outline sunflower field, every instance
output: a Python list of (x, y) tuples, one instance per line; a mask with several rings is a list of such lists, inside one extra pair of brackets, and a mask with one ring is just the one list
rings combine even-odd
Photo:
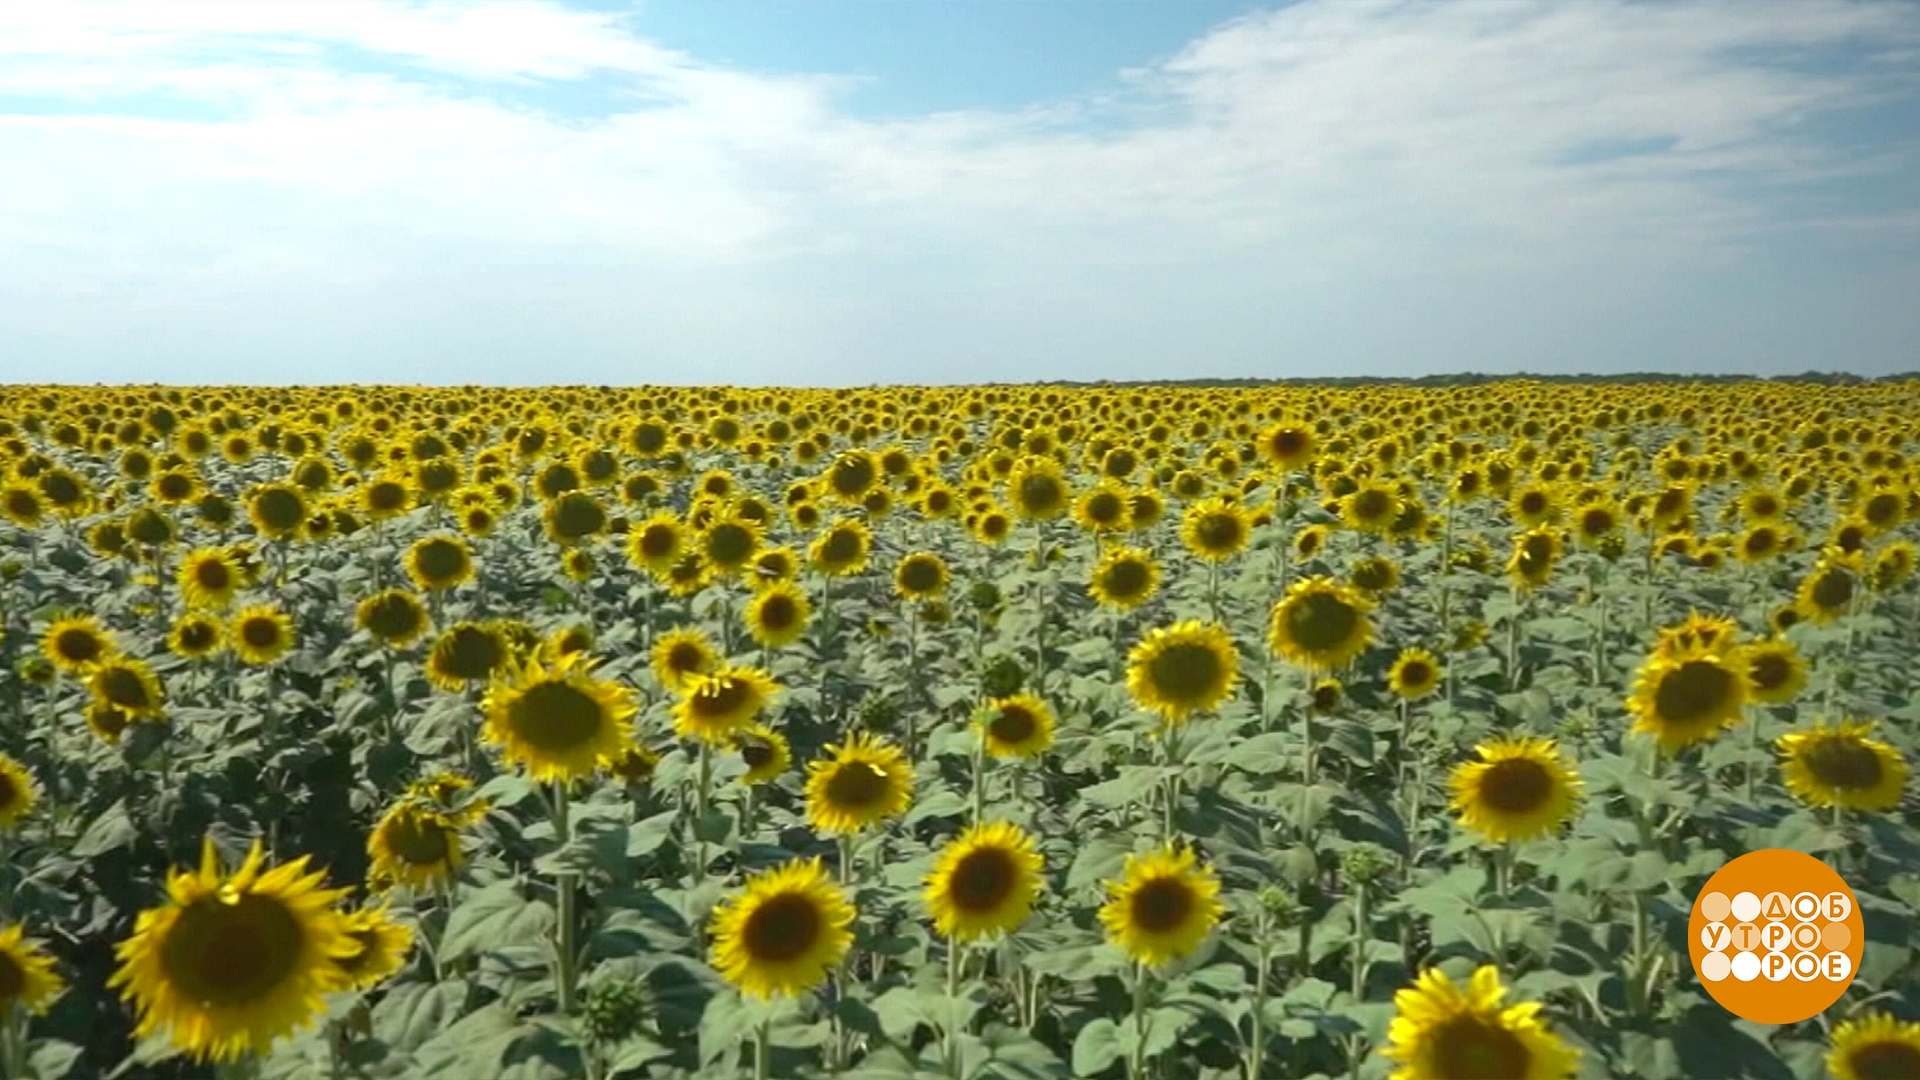
[[(1555, 1080), (1570, 1077), (1920, 1078), (1920, 804), (1909, 784), (1920, 688), (1920, 382), (1506, 383), (1468, 386), (704, 388), (0, 388), (0, 1075), (9, 1078), (622, 1078)], [(1705, 879), (1737, 855), (1771, 847), (1816, 854), (1848, 881), (1865, 921), (1864, 956), (1844, 996), (1812, 1021), (1772, 1027), (1738, 1019), (1710, 999), (1688, 960), (1688, 915)]]

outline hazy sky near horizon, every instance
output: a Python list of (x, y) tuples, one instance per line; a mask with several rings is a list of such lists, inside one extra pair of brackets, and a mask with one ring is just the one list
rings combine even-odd
[(353, 0), (139, 0), (133, 3), (0, 3), (0, 381), (849, 384), (1483, 372), (1894, 372), (1920, 366), (1920, 4), (1900, 0), (1668, 3), (1610, 0), (1306, 0), (1284, 4), (1195, 0), (688, 0), (636, 3), (378, 3)]

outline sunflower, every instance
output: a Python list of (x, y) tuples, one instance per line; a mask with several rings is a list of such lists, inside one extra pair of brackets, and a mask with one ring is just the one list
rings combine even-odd
[(368, 839), (369, 884), (381, 891), (397, 883), (424, 889), (436, 888), (451, 881), (465, 861), (458, 831), (460, 820), (427, 804), (424, 800), (409, 798), (394, 803), (379, 819)]
[(743, 892), (720, 902), (713, 914), (714, 940), (712, 962), (714, 969), (749, 997), (795, 996), (820, 984), (845, 956), (852, 944), (851, 926), (857, 914), (849, 898), (829, 878), (819, 858), (795, 861), (748, 878)]
[(1817, 624), (1831, 623), (1845, 613), (1851, 605), (1858, 589), (1861, 558), (1857, 553), (1849, 553), (1830, 547), (1817, 561), (1814, 570), (1804, 579), (1796, 593), (1796, 604), (1806, 619)]
[(689, 676), (680, 687), (681, 698), (673, 707), (676, 733), (682, 737), (711, 744), (724, 744), (763, 712), (778, 687), (770, 676), (757, 668), (729, 665), (713, 671)]
[(1131, 514), (1127, 491), (1113, 483), (1104, 481), (1082, 493), (1076, 500), (1073, 515), (1077, 524), (1086, 531), (1099, 535), (1125, 529)]
[(1412, 986), (1395, 993), (1396, 1014), (1388, 1027), (1388, 1045), (1380, 1052), (1401, 1063), (1388, 1080), (1462, 1080), (1485, 1077), (1507, 1080), (1568, 1080), (1575, 1075), (1579, 1053), (1565, 1044), (1538, 1019), (1539, 1002), (1503, 1004), (1507, 989), (1501, 983), (1497, 968), (1486, 964), (1475, 971), (1464, 991), (1439, 968), (1427, 968)]
[(1549, 580), (1561, 550), (1560, 535), (1552, 525), (1544, 524), (1530, 529), (1516, 536), (1512, 553), (1506, 565), (1509, 577), (1517, 587), (1527, 591), (1542, 586)]
[(1761, 703), (1782, 703), (1790, 701), (1804, 688), (1807, 680), (1807, 666), (1792, 643), (1782, 638), (1746, 646), (1742, 651), (1747, 663), (1747, 674), (1750, 700)]
[(1118, 611), (1125, 611), (1136, 608), (1148, 600), (1158, 588), (1160, 569), (1149, 552), (1137, 548), (1115, 547), (1105, 552), (1092, 569), (1088, 589), (1095, 602), (1102, 606)]
[(909, 602), (930, 599), (944, 593), (951, 576), (945, 561), (937, 554), (927, 551), (917, 551), (904, 556), (895, 567), (894, 588), (897, 595)]
[(1255, 445), (1262, 456), (1281, 472), (1297, 471), (1310, 466), (1316, 453), (1317, 440), (1312, 426), (1283, 420), (1268, 427), (1259, 433)]
[(591, 579), (596, 567), (594, 557), (590, 551), (580, 547), (567, 547), (560, 557), (560, 566), (564, 575), (575, 582), (585, 582)]
[(1339, 501), (1339, 511), (1342, 521), (1351, 528), (1367, 533), (1384, 534), (1390, 530), (1401, 509), (1401, 499), (1393, 487), (1381, 482), (1368, 480)]
[(1920, 548), (1910, 541), (1899, 540), (1888, 544), (1879, 551), (1871, 565), (1870, 579), (1875, 590), (1884, 594), (1894, 592), (1911, 576), (1920, 558)]
[(714, 577), (714, 570), (697, 551), (688, 550), (671, 567), (656, 576), (674, 597), (688, 599), (695, 596), (712, 582)]
[(43, 655), (60, 669), (77, 674), (116, 653), (117, 647), (111, 635), (94, 616), (85, 614), (70, 614), (55, 618), (43, 635), (41, 644)]
[(1899, 750), (1886, 742), (1869, 737), (1874, 727), (1873, 723), (1842, 720), (1834, 724), (1819, 722), (1811, 730), (1787, 733), (1777, 740), (1777, 748), (1786, 759), (1782, 764), (1783, 780), (1790, 791), (1808, 805), (1875, 811), (1896, 808), (1903, 796), (1909, 768)]
[(1789, 532), (1779, 524), (1771, 522), (1760, 522), (1750, 526), (1736, 539), (1733, 551), (1735, 558), (1744, 563), (1755, 564), (1765, 561), (1787, 550), (1791, 542)]
[(780, 583), (790, 581), (796, 577), (799, 569), (798, 559), (791, 547), (783, 546), (762, 549), (754, 556), (752, 573), (749, 578), (750, 585), (757, 590), (764, 589)]
[(610, 773), (628, 783), (641, 783), (651, 780), (660, 761), (660, 754), (641, 742), (635, 741), (628, 744), (604, 763)]
[(858, 519), (849, 518), (840, 520), (821, 533), (809, 547), (809, 559), (815, 569), (831, 577), (856, 575), (865, 568), (872, 544), (871, 535), (866, 525)]
[(83, 716), (90, 731), (102, 742), (110, 746), (118, 746), (125, 731), (134, 721), (124, 712), (107, 702), (95, 701), (90, 703)]
[(593, 774), (602, 758), (615, 754), (632, 736), (629, 720), (637, 710), (629, 690), (611, 681), (594, 679), (586, 672), (586, 653), (577, 652), (556, 656), (549, 663), (537, 655), (527, 661), (510, 663), (496, 672), (482, 705), (486, 718), (482, 733), (484, 741), (500, 746), (507, 762), (523, 765), (534, 782), (573, 780)]
[(0, 752), (0, 827), (9, 827), (19, 822), (38, 802), (39, 795), (38, 786), (29, 772), (18, 762), (8, 755)]
[(176, 578), (188, 605), (197, 608), (225, 609), (232, 601), (244, 581), (244, 574), (229, 551), (223, 548), (201, 548), (190, 553), (182, 563)]
[(765, 648), (781, 648), (800, 638), (804, 632), (812, 614), (811, 602), (803, 590), (790, 581), (777, 581), (764, 587), (749, 600), (741, 616), (751, 637)]
[(542, 515), (543, 527), (549, 539), (558, 544), (569, 545), (604, 533), (608, 529), (609, 518), (605, 508), (595, 497), (583, 491), (568, 491), (553, 499), (545, 505)]
[(52, 1002), (64, 990), (64, 984), (54, 969), (54, 959), (24, 937), (24, 926), (16, 924), (0, 929), (0, 1015), (9, 1014), (16, 1004), (31, 1015), (43, 1014)]
[(160, 717), (165, 703), (164, 685), (143, 661), (131, 658), (112, 656), (91, 667), (88, 673), (88, 688), (95, 701), (112, 705), (135, 719)]
[(294, 630), (291, 619), (282, 611), (272, 605), (256, 605), (239, 611), (232, 622), (232, 641), (234, 650), (241, 660), (251, 665), (260, 666), (271, 664), (293, 646)]
[(1220, 884), (1211, 866), (1199, 866), (1192, 850), (1170, 843), (1146, 854), (1129, 854), (1120, 880), (1106, 882), (1107, 901), (1097, 912), (1109, 938), (1133, 959), (1147, 965), (1159, 966), (1185, 956), (1199, 946), (1225, 911), (1218, 899)]
[(249, 493), (247, 501), (248, 516), (260, 534), (271, 539), (281, 540), (290, 539), (309, 518), (307, 500), (298, 488), (287, 484), (274, 483), (258, 486)]
[(1552, 740), (1532, 738), (1500, 739), (1476, 747), (1480, 760), (1460, 765), (1451, 776), (1452, 806), (1464, 826), (1496, 844), (1528, 840), (1550, 833), (1570, 816), (1584, 786), (1574, 766)]
[(1309, 703), (1314, 712), (1323, 715), (1330, 715), (1338, 711), (1344, 700), (1344, 686), (1338, 679), (1324, 678), (1315, 683), (1309, 692)]
[(1245, 547), (1251, 535), (1251, 527), (1246, 511), (1221, 497), (1216, 496), (1189, 504), (1182, 516), (1180, 535), (1183, 544), (1198, 557), (1209, 562), (1220, 562), (1232, 557)]
[(398, 588), (384, 590), (361, 601), (356, 609), (356, 619), (359, 626), (380, 641), (394, 648), (404, 648), (428, 630), (428, 617), (424, 606), (416, 595)]
[(218, 651), (225, 645), (225, 630), (219, 622), (203, 614), (189, 613), (181, 617), (174, 622), (167, 639), (169, 647), (175, 654), (188, 659), (200, 659)]
[(1394, 694), (1404, 699), (1413, 700), (1429, 695), (1439, 686), (1442, 670), (1440, 662), (1433, 654), (1424, 649), (1410, 648), (1402, 651), (1396, 659), (1389, 673), (1389, 687)]
[(1324, 548), (1331, 531), (1325, 524), (1318, 524), (1308, 526), (1298, 531), (1293, 538), (1292, 547), (1296, 561), (1307, 561), (1317, 556)]
[(470, 684), (488, 681), (506, 662), (509, 650), (504, 635), (497, 626), (462, 620), (440, 634), (427, 657), (425, 675), (435, 687), (450, 692), (460, 691)]
[(1677, 647), (1668, 654), (1652, 653), (1642, 665), (1627, 706), (1635, 721), (1631, 730), (1656, 737), (1662, 750), (1670, 754), (1694, 743), (1709, 739), (1738, 722), (1748, 698), (1747, 664), (1738, 648), (1717, 650), (1698, 644), (1688, 647)]
[(712, 672), (721, 662), (717, 650), (706, 634), (697, 627), (683, 626), (667, 632), (656, 639), (651, 649), (650, 664), (662, 687), (676, 693), (683, 692), (692, 677)]
[(1181, 723), (1196, 711), (1211, 709), (1228, 698), (1238, 678), (1238, 654), (1230, 635), (1217, 624), (1189, 620), (1151, 630), (1130, 650), (1127, 686), (1137, 704), (1171, 724)]
[(1714, 650), (1730, 649), (1739, 646), (1739, 625), (1729, 617), (1692, 611), (1679, 625), (1659, 630), (1653, 652), (1656, 656), (1671, 657), (1695, 648)]
[(972, 825), (947, 844), (936, 856), (926, 881), (923, 896), (937, 932), (955, 941), (971, 941), (1001, 933), (1011, 933), (1027, 918), (1040, 886), (1044, 863), (1033, 837), (1020, 827), (1004, 821)]
[(751, 724), (736, 734), (734, 745), (748, 771), (741, 777), (743, 784), (754, 785), (768, 783), (783, 775), (792, 764), (791, 749), (785, 737), (772, 728), (758, 724)]
[(914, 778), (913, 769), (901, 749), (869, 733), (861, 732), (841, 744), (827, 746), (828, 759), (810, 763), (805, 791), (807, 820), (820, 832), (850, 834), (904, 812), (910, 804)]
[(1389, 558), (1377, 555), (1361, 559), (1354, 566), (1349, 575), (1348, 580), (1352, 587), (1376, 600), (1395, 590), (1400, 585), (1400, 575), (1397, 565)]
[(978, 722), (987, 753), (999, 758), (1031, 758), (1043, 753), (1052, 745), (1056, 720), (1053, 710), (1045, 701), (1034, 695), (1025, 693), (994, 699), (987, 704)]
[(408, 927), (393, 920), (384, 906), (359, 909), (342, 915), (343, 929), (358, 950), (348, 955), (335, 957), (334, 962), (355, 989), (368, 989), (378, 984), (400, 969), (406, 960), (413, 944), (413, 933)]
[(1514, 490), (1510, 496), (1508, 509), (1514, 521), (1527, 529), (1549, 524), (1557, 523), (1562, 513), (1560, 498), (1552, 485), (1534, 482)]
[(463, 538), (449, 536), (430, 536), (422, 538), (411, 545), (405, 557), (406, 570), (419, 589), (426, 591), (440, 591), (455, 587), (473, 576), (474, 566), (470, 550)]
[(1015, 514), (1024, 519), (1043, 520), (1058, 517), (1066, 510), (1073, 496), (1058, 463), (1051, 458), (1028, 454), (1017, 461), (1007, 475), (1007, 499)]
[(1373, 628), (1367, 614), (1372, 605), (1364, 596), (1327, 575), (1296, 581), (1271, 612), (1268, 640), (1271, 651), (1302, 667), (1323, 671), (1341, 668), (1366, 648)]
[(223, 875), (210, 837), (197, 873), (174, 869), (168, 879), (169, 903), (140, 913), (132, 936), (119, 944), (115, 953), (123, 964), (108, 982), (138, 1007), (137, 1037), (166, 1033), (176, 1048), (201, 1060), (229, 1061), (267, 1052), (276, 1039), (306, 1026), (324, 1010), (323, 995), (351, 984), (336, 962), (357, 950), (333, 904), (346, 892), (323, 888), (325, 872), (307, 873), (307, 857), (263, 871), (263, 851), (257, 840), (239, 868), (230, 876)]
[(1883, 1012), (1873, 1012), (1841, 1023), (1831, 1033), (1829, 1050), (1825, 1057), (1826, 1070), (1834, 1080), (1909, 1080), (1920, 1075), (1920, 1023), (1898, 1020)]

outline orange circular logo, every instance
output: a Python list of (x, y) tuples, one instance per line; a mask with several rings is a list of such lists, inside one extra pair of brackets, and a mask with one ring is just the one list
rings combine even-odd
[(1710, 878), (1695, 901), (1689, 926), (1691, 962), (1710, 996), (1733, 1014), (1760, 1024), (1790, 1024), (1809, 1019), (1833, 1004), (1853, 980), (1862, 955), (1864, 926), (1854, 895), (1838, 874), (1820, 859), (1784, 848), (1751, 852), (1728, 863)]

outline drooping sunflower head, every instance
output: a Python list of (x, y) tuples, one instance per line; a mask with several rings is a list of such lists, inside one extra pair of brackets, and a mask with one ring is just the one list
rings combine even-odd
[(242, 610), (234, 617), (231, 628), (232, 645), (239, 658), (249, 664), (259, 666), (271, 664), (287, 652), (294, 644), (294, 629), (292, 621), (286, 613), (271, 605), (255, 605)]
[(1132, 959), (1151, 966), (1160, 966), (1185, 956), (1201, 944), (1226, 910), (1218, 899), (1220, 884), (1211, 866), (1200, 866), (1192, 850), (1170, 843), (1149, 853), (1128, 855), (1120, 880), (1106, 882), (1107, 900), (1097, 913), (1109, 940), (1121, 947)]
[(1460, 765), (1451, 776), (1452, 805), (1462, 825), (1496, 845), (1528, 840), (1553, 832), (1571, 815), (1584, 787), (1572, 763), (1551, 739), (1495, 739), (1476, 748), (1479, 760)]
[(692, 677), (712, 672), (721, 663), (716, 647), (699, 627), (683, 626), (656, 637), (650, 656), (651, 666), (660, 684), (667, 690), (677, 693), (683, 692)]
[(809, 822), (821, 832), (840, 834), (854, 833), (905, 812), (911, 801), (914, 776), (911, 764), (898, 746), (864, 731), (840, 744), (827, 747), (827, 758), (809, 764), (806, 788), (806, 812)]
[(425, 591), (441, 591), (453, 588), (470, 579), (475, 571), (471, 552), (465, 540), (456, 536), (429, 536), (416, 541), (408, 550), (406, 558), (406, 570), (419, 588)]
[(1790, 701), (1804, 688), (1807, 680), (1807, 665), (1794, 645), (1785, 639), (1776, 639), (1747, 646), (1742, 651), (1746, 660), (1749, 695), (1753, 701), (1763, 703), (1782, 703)]
[(971, 825), (938, 853), (925, 883), (923, 896), (937, 933), (958, 941), (970, 941), (1015, 930), (1027, 918), (1039, 889), (1044, 863), (1033, 837), (1024, 830), (1006, 821)]
[(353, 988), (366, 989), (377, 985), (400, 969), (407, 959), (413, 944), (413, 933), (408, 927), (393, 920), (384, 905), (346, 913), (341, 916), (344, 932), (355, 948), (353, 953), (332, 958)]
[(113, 655), (117, 650), (113, 637), (94, 616), (86, 614), (68, 614), (55, 618), (42, 636), (42, 652), (59, 669), (76, 674)]
[(1333, 670), (1345, 665), (1361, 652), (1371, 639), (1372, 627), (1368, 612), (1372, 606), (1361, 594), (1327, 575), (1298, 580), (1275, 606), (1271, 614), (1268, 641), (1272, 652), (1311, 670)]
[(10, 827), (22, 820), (38, 802), (38, 786), (29, 772), (20, 763), (4, 753), (0, 753), (0, 828)]
[(748, 997), (796, 996), (818, 985), (851, 948), (855, 908), (840, 887), (830, 880), (819, 859), (797, 860), (749, 878), (743, 892), (723, 900), (714, 913), (713, 968)]
[(379, 641), (396, 648), (403, 648), (428, 630), (428, 617), (425, 607), (415, 595), (403, 589), (387, 589), (366, 598), (356, 607), (356, 618), (358, 625)]
[(88, 674), (88, 687), (94, 700), (112, 705), (135, 719), (158, 718), (164, 709), (165, 695), (163, 684), (143, 661), (115, 654), (91, 667)]
[(1441, 682), (1442, 668), (1437, 656), (1424, 649), (1413, 648), (1403, 650), (1396, 659), (1389, 673), (1389, 687), (1395, 695), (1410, 700), (1421, 698), (1433, 693)]
[(535, 782), (570, 780), (592, 775), (602, 759), (613, 755), (631, 738), (630, 719), (637, 710), (629, 690), (615, 683), (593, 678), (587, 673), (584, 653), (570, 653), (547, 661), (539, 657), (508, 665), (495, 675), (485, 698), (483, 740), (500, 747), (507, 762), (522, 765)]
[(1843, 1022), (1833, 1029), (1824, 1063), (1833, 1080), (1902, 1080), (1920, 1075), (1920, 1023), (1898, 1020), (1883, 1012), (1875, 1011)]
[(64, 983), (55, 971), (54, 959), (24, 937), (24, 925), (16, 924), (0, 928), (0, 1012), (10, 1012), (16, 1004), (31, 1015), (43, 1014), (64, 989)]
[(1739, 721), (1749, 696), (1746, 659), (1738, 649), (1716, 650), (1696, 645), (1650, 654), (1640, 669), (1627, 709), (1635, 718), (1632, 731), (1656, 737), (1663, 752), (1673, 753), (1689, 745), (1712, 738)]
[(988, 753), (998, 758), (1030, 758), (1045, 752), (1052, 745), (1056, 722), (1053, 710), (1045, 701), (1032, 694), (1023, 693), (991, 700), (984, 708), (977, 722)]
[(735, 734), (754, 721), (767, 706), (777, 690), (777, 685), (768, 673), (756, 668), (729, 664), (707, 673), (690, 675), (682, 684), (680, 700), (672, 707), (676, 731), (681, 737), (716, 745), (730, 742)]
[(138, 1036), (166, 1034), (176, 1049), (201, 1060), (228, 1061), (267, 1052), (275, 1040), (307, 1026), (323, 1011), (323, 994), (351, 985), (337, 962), (358, 949), (333, 905), (345, 892), (323, 888), (325, 872), (308, 873), (305, 856), (268, 871), (257, 840), (237, 871), (224, 875), (210, 838), (197, 873), (176, 869), (169, 875), (167, 904), (140, 913), (133, 934), (115, 949), (122, 964), (109, 981), (139, 1010)]
[(1428, 968), (1413, 985), (1395, 993), (1396, 1014), (1388, 1028), (1388, 1044), (1381, 1053), (1401, 1063), (1389, 1080), (1462, 1080), (1497, 1077), (1518, 1080), (1572, 1080), (1580, 1054), (1562, 1041), (1538, 1019), (1539, 1002), (1507, 1004), (1497, 968), (1488, 964), (1475, 971), (1465, 989), (1456, 984), (1440, 968)]
[(454, 692), (473, 684), (489, 681), (508, 660), (509, 646), (500, 628), (490, 624), (461, 621), (446, 629), (435, 642), (426, 662), (426, 676), (439, 689)]
[(1170, 626), (1152, 628), (1130, 651), (1126, 685), (1137, 704), (1171, 724), (1181, 723), (1194, 713), (1213, 708), (1230, 697), (1238, 677), (1239, 654), (1226, 630), (1218, 625), (1189, 619)]
[(1782, 767), (1784, 782), (1790, 791), (1808, 805), (1874, 811), (1888, 810), (1900, 805), (1910, 768), (1899, 750), (1889, 743), (1872, 737), (1873, 723), (1843, 720), (1834, 723), (1818, 722), (1812, 729), (1785, 734), (1776, 741), (1784, 760)]
[(895, 567), (894, 588), (897, 595), (909, 601), (925, 600), (941, 595), (948, 586), (950, 575), (946, 562), (938, 555), (929, 551), (917, 551), (904, 556)]
[(1245, 547), (1251, 536), (1251, 526), (1247, 514), (1242, 508), (1219, 495), (1190, 504), (1183, 513), (1181, 523), (1181, 538), (1184, 545), (1199, 558), (1211, 562), (1220, 562), (1232, 557)]

